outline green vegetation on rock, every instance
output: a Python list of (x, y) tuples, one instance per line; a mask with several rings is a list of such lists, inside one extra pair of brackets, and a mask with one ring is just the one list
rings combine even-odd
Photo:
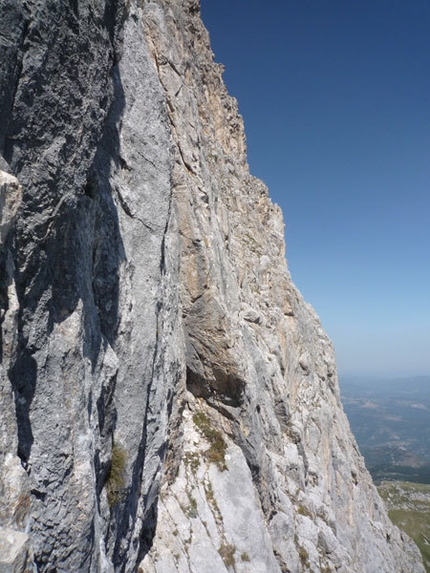
[(224, 541), (219, 549), (219, 553), (224, 562), (224, 563), (227, 568), (233, 567), (235, 563), (235, 560), (234, 555), (236, 551), (236, 547), (233, 545), (229, 544)]
[(112, 448), (111, 463), (106, 482), (106, 489), (109, 506), (111, 507), (120, 501), (124, 485), (124, 476), (127, 458), (127, 452), (118, 444), (114, 443)]
[(225, 462), (225, 455), (227, 446), (221, 432), (212, 427), (211, 423), (207, 415), (202, 412), (194, 414), (193, 419), (194, 423), (199, 430), (209, 443), (210, 445), (209, 449), (205, 452), (205, 456), (208, 461), (216, 464), (221, 471), (223, 471), (227, 469)]
[(421, 552), (427, 573), (430, 573), (430, 485), (405, 482), (384, 482), (378, 487), (379, 492), (387, 507), (389, 516), (393, 523), (401, 529), (413, 539)]

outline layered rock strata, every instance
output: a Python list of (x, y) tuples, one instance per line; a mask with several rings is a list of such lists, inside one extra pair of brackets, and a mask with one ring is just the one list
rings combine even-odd
[(215, 64), (197, 0), (111, 0), (8, 0), (0, 5), (0, 90), (1, 206), (1, 387), (0, 546), (8, 546), (9, 567), (17, 571), (223, 572), (310, 571), (354, 573), (423, 572), (417, 548), (390, 523), (357, 449), (341, 407), (333, 350), (314, 312), (295, 289), (286, 267), (282, 212), (270, 201), (266, 187), (248, 173), (243, 125), (235, 103), (222, 83), (222, 66)]

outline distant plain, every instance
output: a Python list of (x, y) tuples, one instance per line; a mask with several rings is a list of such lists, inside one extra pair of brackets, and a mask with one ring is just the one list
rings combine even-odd
[(383, 380), (353, 377), (342, 377), (340, 383), (343, 406), (367, 466), (376, 484), (386, 480), (405, 481), (430, 484), (430, 376), (409, 377)]
[(361, 452), (387, 509), (392, 522), (413, 538), (421, 552), (426, 572), (430, 572), (430, 376), (415, 377), (384, 380), (354, 377), (342, 377), (340, 383), (343, 405)]

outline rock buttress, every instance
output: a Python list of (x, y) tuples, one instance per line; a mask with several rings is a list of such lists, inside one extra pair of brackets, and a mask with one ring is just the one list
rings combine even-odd
[(163, 489), (156, 537), (151, 551), (140, 567), (146, 573), (244, 571), (310, 571), (354, 573), (422, 571), (419, 554), (414, 546), (392, 525), (362, 460), (341, 406), (333, 348), (312, 308), (304, 302), (291, 280), (285, 261), (284, 226), (281, 210), (271, 202), (264, 184), (249, 174), (243, 125), (235, 100), (228, 95), (222, 80), (222, 66), (214, 63), (208, 35), (201, 21), (198, 0), (144, 3), (141, 14), (149, 49), (166, 96), (176, 153), (173, 174), (173, 199), (177, 210), (180, 239), (180, 284), (186, 354), (188, 402), (184, 417), (184, 455), (176, 481)]
[(183, 350), (177, 292), (177, 243), (171, 198), (173, 150), (165, 97), (149, 56), (133, 4), (116, 1), (30, 1), (2, 3), (0, 10), (2, 67), (0, 96), (2, 165), (17, 177), (22, 189), (22, 201), (14, 225), (8, 230), (7, 251), (1, 262), (8, 271), (7, 282), (2, 278), (2, 404), (7, 404), (7, 418), (2, 418), (2, 487), (16, 488), (1, 522), (12, 530), (27, 533), (37, 571), (135, 571), (138, 558), (150, 546), (154, 530), (159, 482), (169, 440), (168, 420), (173, 421), (178, 409), (178, 392), (183, 380)]

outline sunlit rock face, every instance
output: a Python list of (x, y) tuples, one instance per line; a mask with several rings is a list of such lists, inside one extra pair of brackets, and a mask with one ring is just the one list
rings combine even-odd
[(244, 130), (235, 100), (228, 95), (222, 81), (222, 65), (215, 64), (197, 0), (120, 1), (9, 0), (0, 4), (0, 120), (1, 302), (0, 538), (1, 560), (14, 571), (169, 572), (280, 572), (407, 573), (424, 571), (415, 546), (391, 525), (358, 451), (341, 408), (333, 349), (316, 315), (294, 287), (286, 266), (282, 212), (271, 202), (264, 184), (248, 173)]

